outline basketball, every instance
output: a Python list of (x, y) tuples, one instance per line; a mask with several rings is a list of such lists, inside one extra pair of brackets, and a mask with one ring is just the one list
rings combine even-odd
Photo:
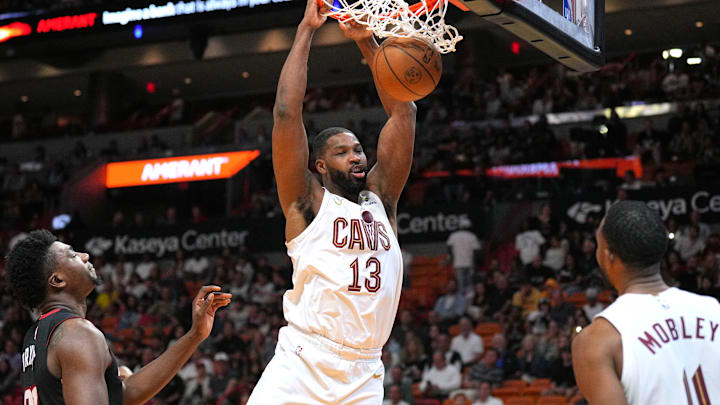
[(421, 40), (410, 38), (391, 37), (383, 42), (375, 55), (375, 66), (378, 84), (393, 98), (403, 101), (416, 101), (430, 94), (438, 84), (442, 73), (442, 61), (440, 53), (431, 45)]

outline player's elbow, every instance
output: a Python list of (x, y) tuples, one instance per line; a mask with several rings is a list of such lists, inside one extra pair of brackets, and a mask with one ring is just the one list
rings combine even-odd
[(403, 103), (399, 103), (393, 106), (391, 110), (391, 115), (395, 116), (399, 116), (406, 117), (411, 119), (415, 119), (417, 112), (417, 108), (414, 102), (405, 102)]
[(286, 104), (282, 102), (277, 102), (279, 103), (276, 103), (273, 109), (273, 115), (274, 119), (282, 119), (287, 118), (290, 114), (289, 108), (288, 108), (287, 104)]

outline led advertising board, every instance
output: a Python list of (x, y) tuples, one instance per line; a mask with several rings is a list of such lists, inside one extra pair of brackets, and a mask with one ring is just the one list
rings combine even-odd
[(261, 154), (259, 150), (198, 155), (182, 156), (167, 158), (140, 160), (109, 163), (106, 169), (106, 188), (114, 188), (208, 180), (228, 178), (238, 173)]

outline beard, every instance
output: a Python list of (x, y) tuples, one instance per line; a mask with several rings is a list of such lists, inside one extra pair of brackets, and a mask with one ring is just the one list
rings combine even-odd
[(329, 175), (332, 182), (342, 189), (342, 190), (351, 195), (356, 196), (365, 189), (366, 183), (367, 171), (365, 171), (365, 176), (361, 179), (357, 179), (353, 177), (348, 173), (337, 170), (332, 168), (328, 168)]

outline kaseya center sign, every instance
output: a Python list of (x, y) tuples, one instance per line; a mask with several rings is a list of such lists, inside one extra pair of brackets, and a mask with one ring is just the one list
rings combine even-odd
[(188, 156), (108, 163), (106, 174), (106, 188), (114, 188), (196, 181), (228, 178), (235, 175), (260, 155), (260, 151), (256, 150)]

